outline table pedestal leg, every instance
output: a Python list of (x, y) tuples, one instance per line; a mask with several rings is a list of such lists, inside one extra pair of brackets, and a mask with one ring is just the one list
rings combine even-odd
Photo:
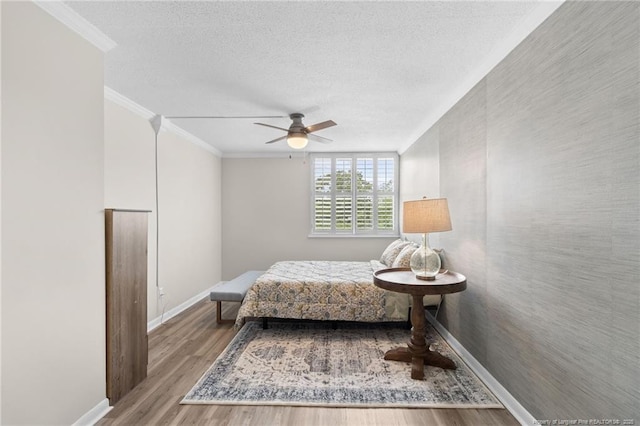
[(424, 377), (424, 365), (430, 365), (446, 369), (456, 369), (455, 363), (449, 358), (429, 349), (425, 340), (425, 316), (424, 307), (422, 303), (423, 296), (419, 295), (413, 295), (413, 302), (411, 318), (412, 326), (412, 332), (411, 339), (406, 348), (397, 348), (387, 351), (384, 357), (385, 360), (390, 360), (408, 362), (412, 363), (411, 379), (422, 380)]

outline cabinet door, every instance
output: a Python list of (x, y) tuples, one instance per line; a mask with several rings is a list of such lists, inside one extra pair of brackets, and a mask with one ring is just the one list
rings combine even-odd
[(138, 384), (146, 378), (148, 358), (147, 323), (147, 212), (112, 210), (105, 210), (106, 230), (106, 284), (107, 366), (107, 395), (112, 405)]

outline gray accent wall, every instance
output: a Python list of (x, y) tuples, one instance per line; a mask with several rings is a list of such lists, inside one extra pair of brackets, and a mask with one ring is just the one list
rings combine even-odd
[[(421, 163), (432, 168), (434, 151), (439, 159), (439, 196), (448, 198), (454, 230), (439, 235), (439, 245), (446, 250), (446, 266), (468, 277), (468, 290), (447, 297), (439, 320), (536, 419), (640, 419), (640, 2), (566, 2), (514, 50), (426, 133), (434, 136), (419, 139), (401, 158), (401, 165)], [(431, 190), (433, 182), (409, 181), (406, 175), (401, 184), (401, 197), (422, 185)]]

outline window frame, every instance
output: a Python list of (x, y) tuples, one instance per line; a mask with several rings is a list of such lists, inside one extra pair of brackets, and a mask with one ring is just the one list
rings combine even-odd
[[(330, 153), (311, 153), (309, 157), (310, 183), (310, 195), (309, 199), (310, 209), (309, 225), (310, 229), (309, 237), (399, 237), (399, 155), (395, 152), (352, 152), (340, 153), (332, 152)], [(357, 174), (357, 163), (358, 159), (373, 159), (373, 175), (372, 190), (370, 194), (372, 199), (373, 225), (372, 229), (358, 229), (357, 225), (356, 210), (358, 196), (364, 194), (359, 192), (356, 184)], [(343, 197), (348, 194), (351, 198), (352, 213), (351, 224), (351, 229), (347, 230), (336, 229), (336, 200), (339, 195)], [(319, 230), (315, 228), (316, 222), (316, 205), (315, 201), (317, 196), (326, 196), (330, 198), (331, 208), (331, 224), (329, 230)], [(336, 191), (336, 167), (337, 159), (346, 159), (351, 159), (351, 189), (348, 193)], [(331, 190), (327, 192), (317, 192), (315, 176), (317, 158), (330, 159), (331, 181)], [(393, 229), (378, 229), (378, 202), (381, 196), (391, 196), (393, 201)], [(378, 184), (378, 171), (379, 159), (393, 158), (393, 188), (392, 192), (380, 190)]]

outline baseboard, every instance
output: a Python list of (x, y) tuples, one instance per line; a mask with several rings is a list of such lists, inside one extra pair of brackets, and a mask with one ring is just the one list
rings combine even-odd
[(461, 358), (495, 395), (510, 413), (523, 425), (530, 426), (536, 424), (536, 420), (486, 369), (466, 350), (462, 344), (439, 323), (431, 313), (427, 312), (427, 319)]
[[(208, 296), (211, 290), (208, 289), (166, 312), (163, 316), (157, 318), (149, 322), (147, 328), (150, 331), (160, 326), (166, 321), (182, 312)], [(95, 424), (107, 414), (113, 407), (109, 405), (109, 400), (106, 398), (77, 420), (72, 426), (90, 426)]]
[(72, 426), (91, 426), (95, 424), (105, 416), (113, 407), (109, 405), (109, 399), (105, 398), (93, 408), (82, 416), (77, 421), (72, 424)]
[(154, 319), (148, 322), (147, 331), (149, 332), (163, 324), (165, 322), (174, 317), (195, 304), (205, 298), (209, 296), (211, 289), (208, 289), (191, 298), (179, 305), (173, 308), (166, 312), (161, 316)]

